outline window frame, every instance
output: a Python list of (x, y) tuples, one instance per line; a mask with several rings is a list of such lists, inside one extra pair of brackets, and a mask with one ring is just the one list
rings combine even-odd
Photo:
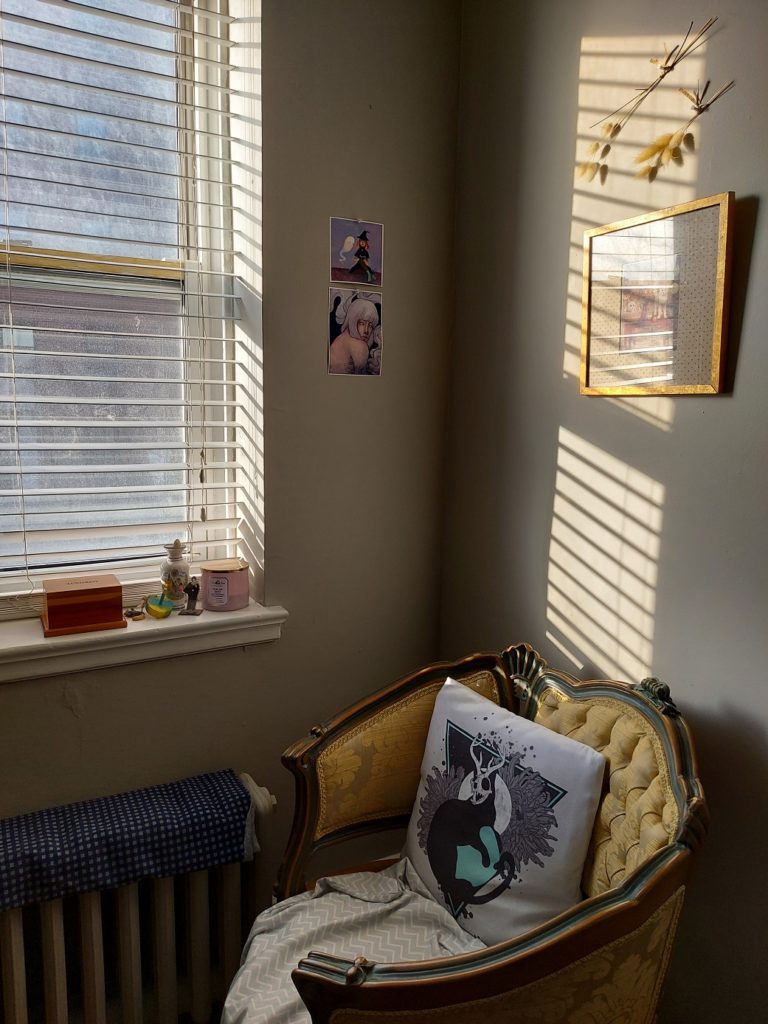
[[(188, 0), (180, 0), (178, 6), (176, 62), (179, 111), (177, 152), (180, 163), (180, 180), (192, 190), (188, 196), (179, 195), (179, 247), (187, 252), (196, 251), (196, 244), (188, 245), (189, 223), (204, 232), (209, 229), (228, 231), (232, 241), (237, 230), (231, 204), (224, 212), (225, 224), (217, 220), (219, 214), (208, 205), (211, 189), (233, 189), (231, 174), (210, 179), (195, 175), (190, 169), (196, 161), (214, 155), (222, 168), (230, 168), (232, 144), (237, 141), (230, 131), (217, 142), (208, 132), (218, 119), (231, 117), (226, 89), (221, 91), (222, 105), (211, 111), (203, 108), (196, 128), (197, 88), (205, 89), (210, 79), (207, 71), (194, 77), (188, 73), (195, 68), (194, 37), (197, 16), (207, 16), (202, 4), (193, 6)], [(190, 263), (182, 260), (160, 260), (120, 255), (98, 257), (67, 249), (38, 248), (12, 242), (14, 255), (5, 257), (14, 265), (71, 272), (82, 271), (187, 281)], [(2, 604), (12, 604), (11, 613), (15, 615), (37, 615), (40, 591), (17, 593), (9, 598), (0, 596), (0, 621), (3, 617)], [(245, 489), (243, 483), (233, 481), (234, 502), (239, 506), (245, 499), (241, 496), (247, 493), (255, 504), (251, 521), (263, 527), (263, 505), (259, 486), (261, 471), (259, 467), (254, 474), (259, 482)], [(262, 557), (261, 564), (252, 564), (253, 571), (251, 595), (259, 598), (263, 584), (262, 575), (263, 553), (248, 534), (246, 550), (255, 549)], [(236, 326), (225, 343), (232, 358), (242, 343), (242, 337)], [(196, 204), (201, 203), (200, 188), (210, 189), (201, 199), (207, 213), (213, 214), (212, 221), (199, 225)], [(223, 301), (236, 301), (239, 279), (232, 264), (228, 269), (232, 280), (231, 295), (221, 295)], [(146, 592), (146, 580), (126, 584), (126, 605), (137, 591)], [(215, 45), (205, 40), (201, 53), (204, 65), (207, 58), (215, 54)], [(226, 4), (211, 0), (211, 16), (219, 18)], [(259, 431), (248, 443), (261, 456), (261, 435)], [(242, 383), (232, 377), (221, 382), (224, 386), (243, 387)], [(217, 268), (191, 268), (192, 273), (217, 273)], [(232, 244), (230, 262), (239, 258), (238, 247)], [(93, 566), (83, 566), (82, 571), (93, 572)], [(223, 19), (224, 26), (233, 19), (227, 15)], [(240, 70), (251, 74), (255, 69), (248, 67)], [(183, 210), (190, 210), (192, 215), (184, 217)], [(236, 410), (232, 424), (240, 419)], [(39, 579), (44, 573), (33, 569)], [(74, 575), (77, 570), (73, 568), (66, 573)]]

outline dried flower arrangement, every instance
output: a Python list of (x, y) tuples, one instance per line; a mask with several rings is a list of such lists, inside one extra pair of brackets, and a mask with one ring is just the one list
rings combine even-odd
[[(650, 62), (658, 67), (657, 77), (627, 102), (595, 123), (590, 128), (600, 125), (604, 142), (596, 141), (590, 144), (586, 160), (579, 165), (578, 174), (591, 182), (597, 175), (601, 183), (605, 182), (608, 172), (608, 160), (613, 141), (642, 104), (681, 61), (703, 43), (705, 35), (718, 20), (713, 17), (694, 33), (692, 21), (681, 43), (667, 51), (666, 46), (663, 58), (651, 58)], [(683, 165), (683, 150), (691, 151), (696, 147), (691, 125), (734, 85), (734, 80), (722, 87), (705, 102), (710, 82), (706, 81), (703, 89), (693, 92), (682, 88), (677, 90), (691, 101), (694, 114), (682, 127), (673, 133), (664, 133), (637, 155), (634, 162), (643, 165), (637, 175), (654, 181), (661, 167), (670, 164)]]

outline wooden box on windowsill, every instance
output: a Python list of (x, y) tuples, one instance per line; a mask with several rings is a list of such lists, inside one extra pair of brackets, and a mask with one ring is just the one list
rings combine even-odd
[(43, 582), (43, 608), (41, 616), (45, 637), (126, 627), (122, 606), (122, 586), (113, 574), (50, 579)]

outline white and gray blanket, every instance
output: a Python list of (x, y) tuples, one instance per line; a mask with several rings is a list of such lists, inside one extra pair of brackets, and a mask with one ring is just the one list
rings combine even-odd
[(359, 955), (380, 963), (411, 961), (452, 955), (484, 948), (483, 943), (466, 933), (425, 888), (408, 860), (404, 859), (382, 872), (352, 874), (321, 879), (311, 893), (301, 894), (272, 907), (257, 917), (245, 946), (239, 970), (232, 983), (224, 1008), (221, 1024), (307, 1024), (310, 1018), (291, 981), (290, 972), (312, 949), (353, 959)]

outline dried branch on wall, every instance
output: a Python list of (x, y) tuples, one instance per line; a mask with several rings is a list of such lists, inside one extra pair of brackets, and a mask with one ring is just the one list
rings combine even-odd
[(713, 103), (734, 86), (734, 80), (720, 88), (706, 103), (705, 98), (710, 84), (708, 80), (703, 89), (693, 92), (682, 88), (677, 90), (691, 101), (694, 114), (684, 125), (673, 133), (662, 134), (650, 145), (641, 151), (635, 158), (635, 164), (643, 164), (637, 176), (646, 177), (653, 182), (661, 167), (671, 162), (680, 166), (684, 163), (683, 150), (693, 151), (695, 147), (695, 139), (690, 129), (694, 122), (711, 107)]
[[(578, 174), (591, 182), (596, 176), (603, 184), (608, 174), (608, 160), (614, 141), (631, 118), (645, 101), (676, 67), (684, 59), (702, 45), (705, 36), (718, 19), (713, 17), (694, 33), (692, 21), (682, 41), (664, 54), (662, 58), (651, 58), (651, 63), (658, 67), (657, 77), (647, 86), (638, 90), (638, 94), (591, 126), (595, 128), (600, 125), (603, 140), (590, 143), (586, 160), (579, 165)], [(732, 80), (704, 102), (710, 84), (708, 80), (703, 89), (692, 92), (686, 89), (678, 90), (692, 102), (693, 116), (677, 131), (660, 135), (653, 143), (641, 151), (635, 159), (635, 163), (644, 164), (637, 174), (653, 181), (662, 167), (669, 164), (683, 165), (683, 149), (692, 150), (695, 146), (694, 136), (690, 129), (694, 122), (735, 84)]]

